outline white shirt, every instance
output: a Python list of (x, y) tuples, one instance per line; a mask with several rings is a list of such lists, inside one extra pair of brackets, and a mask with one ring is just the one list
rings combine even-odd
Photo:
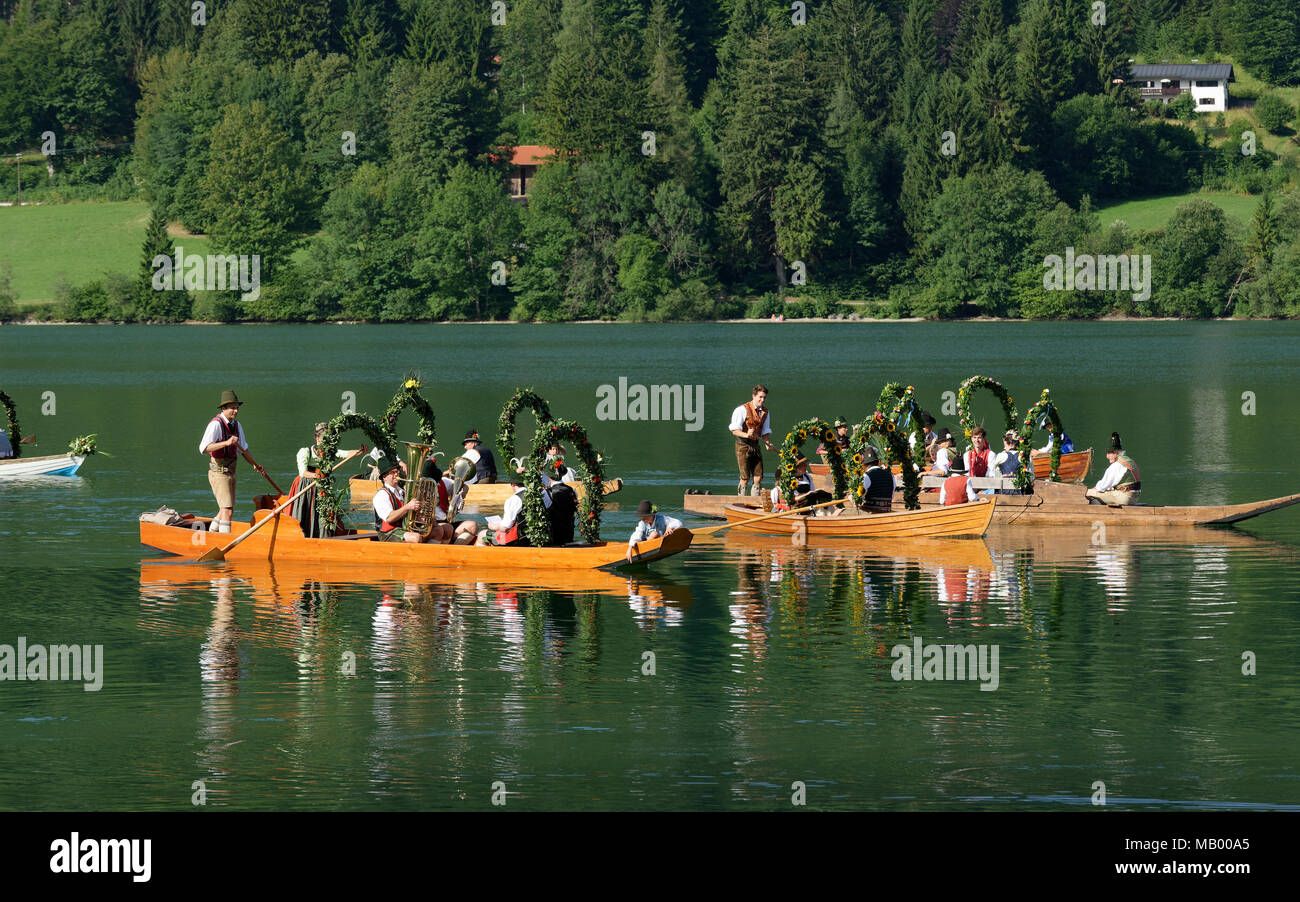
[(1127, 467), (1117, 459), (1115, 462), (1110, 464), (1104, 473), (1102, 478), (1094, 487), (1096, 491), (1102, 492), (1110, 490), (1119, 484), (1120, 480), (1129, 472)]
[[(733, 412), (729, 428), (731, 430), (739, 430), (743, 429), (746, 418), (746, 412), (745, 405), (740, 405)], [(760, 429), (760, 436), (771, 435), (770, 420), (770, 412), (764, 407), (764, 417), (762, 426)]]
[(946, 475), (950, 468), (950, 460), (958, 454), (954, 448), (945, 447), (939, 449), (936, 453), (935, 463), (931, 471), (938, 475)]
[[(210, 420), (199, 444), (199, 454), (205, 454), (208, 445), (224, 440), (221, 426), (214, 421)], [(239, 437), (238, 448), (246, 451), (248, 446), (241, 424), (236, 420), (230, 427), (232, 432), (236, 433)]]
[[(966, 502), (974, 502), (978, 500), (978, 495), (969, 479), (965, 483)], [(939, 499), (940, 506), (946, 504), (947, 495), (946, 494), (946, 484), (941, 487)]]
[(381, 520), (385, 520), (395, 509), (389, 496), (387, 489), (393, 493), (398, 499), (400, 504), (405, 504), (405, 495), (400, 483), (395, 487), (385, 484), (374, 494), (372, 502), (374, 510)]
[(4, 429), (0, 429), (0, 459), (13, 457), (13, 448), (7, 435)]
[(505, 501), (503, 509), (503, 515), (500, 519), (500, 524), (496, 529), (509, 529), (515, 524), (522, 510), (524, 493), (521, 487)]
[(653, 517), (652, 523), (648, 524), (643, 520), (639, 520), (629, 540), (629, 548), (641, 541), (649, 539), (651, 531), (658, 531), (661, 538), (665, 535), (668, 529), (677, 529), (682, 527), (682, 523), (676, 519), (657, 513)]

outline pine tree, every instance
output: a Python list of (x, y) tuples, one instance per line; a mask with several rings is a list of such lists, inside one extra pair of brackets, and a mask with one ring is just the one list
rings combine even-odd
[(1271, 194), (1266, 192), (1261, 197), (1253, 216), (1250, 237), (1245, 247), (1248, 258), (1257, 268), (1261, 265), (1266, 265), (1271, 261), (1273, 252), (1280, 242), (1278, 217), (1274, 210)]
[(184, 290), (156, 290), (153, 284), (155, 270), (154, 261), (158, 256), (170, 257), (174, 252), (173, 242), (167, 231), (167, 218), (159, 206), (153, 206), (142, 250), (142, 265), (138, 285), (138, 304), (139, 318), (144, 321), (181, 321), (188, 317), (190, 310), (190, 297)]

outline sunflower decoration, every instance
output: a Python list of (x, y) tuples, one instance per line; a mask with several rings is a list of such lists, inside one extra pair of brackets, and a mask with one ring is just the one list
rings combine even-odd
[(782, 498), (793, 508), (796, 485), (795, 476), (796, 462), (803, 456), (801, 448), (810, 435), (820, 437), (825, 447), (830, 450), (829, 459), (832, 475), (834, 498), (848, 497), (848, 478), (833, 426), (817, 417), (797, 423), (783, 441), (779, 454), (781, 472), (778, 484)]

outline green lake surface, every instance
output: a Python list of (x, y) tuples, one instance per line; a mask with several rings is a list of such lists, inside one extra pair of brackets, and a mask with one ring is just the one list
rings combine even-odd
[[(103, 645), (102, 689), (88, 693), (80, 682), (0, 680), (0, 810), (184, 810), (193, 807), (268, 810), (523, 810), (788, 810), (797, 802), (832, 810), (1090, 810), (1103, 782), (1107, 807), (1125, 809), (1300, 809), (1300, 507), (1225, 529), (992, 528), (985, 539), (903, 544), (827, 542), (805, 549), (784, 538), (703, 537), (686, 553), (643, 569), (592, 575), (523, 574), (511, 583), (478, 581), (472, 571), (368, 581), (340, 568), (178, 564), (139, 544), (138, 514), (160, 507), (214, 514), (198, 441), (224, 388), (238, 391), (251, 452), (288, 489), (296, 450), (353, 395), (357, 409), (379, 415), (408, 369), (421, 373), (446, 453), (470, 427), (494, 437), (501, 408), (517, 386), (534, 386), (557, 415), (583, 422), (625, 490), (609, 498), (602, 534), (625, 543), (641, 497), (679, 517), (685, 488), (735, 491), (735, 463), (727, 420), (755, 382), (768, 384), (776, 438), (803, 417), (864, 419), (886, 381), (910, 383), (941, 425), (958, 426), (941, 395), (978, 372), (1008, 385), (1022, 413), (1048, 387), (1077, 446), (1097, 448), (1089, 481), (1100, 479), (1108, 436), (1116, 429), (1141, 467), (1146, 504), (1230, 504), (1300, 491), (1300, 323), (1084, 323), (106, 327), (0, 327), (0, 387), (17, 401), (30, 455), (60, 453), (72, 437), (93, 432), (112, 457), (92, 456), (77, 477), (0, 481), (0, 643)], [(997, 647), (997, 689), (969, 680), (895, 680), (891, 648), (921, 642)], [(598, 420), (600, 386), (627, 384), (703, 386), (702, 423)], [(251, 495), (270, 489), (241, 464), (236, 517), (248, 519)], [(1002, 413), (985, 392), (975, 414), (996, 434)], [(413, 439), (416, 421), (407, 413), (397, 432)]]

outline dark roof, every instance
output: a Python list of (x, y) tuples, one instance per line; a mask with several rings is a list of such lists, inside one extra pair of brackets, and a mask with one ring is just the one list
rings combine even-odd
[(1233, 68), (1231, 64), (1160, 64), (1156, 65), (1135, 65), (1131, 67), (1131, 77), (1142, 79), (1174, 78), (1191, 80), (1200, 79), (1222, 79), (1233, 80)]

